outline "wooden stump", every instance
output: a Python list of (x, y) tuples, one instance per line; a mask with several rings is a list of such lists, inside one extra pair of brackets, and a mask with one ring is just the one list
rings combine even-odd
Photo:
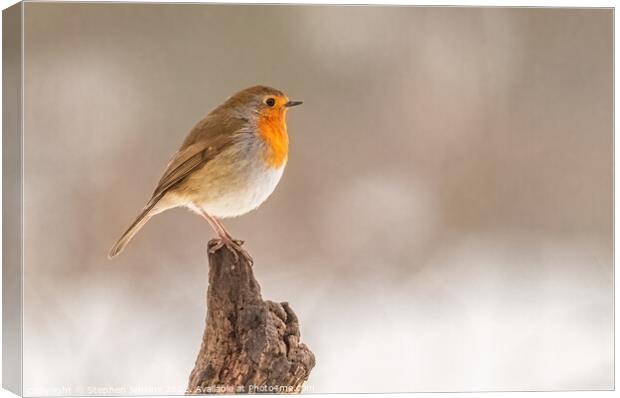
[[(298, 320), (293, 311), (286, 302), (278, 303), (262, 300), (259, 284), (254, 277), (251, 265), (240, 255), (237, 263), (229, 250), (225, 248), (209, 254), (209, 284), (207, 292), (207, 310), (206, 325), (200, 350), (193, 370), (190, 375), (187, 394), (230, 393), (299, 393), (315, 364), (314, 355), (305, 344), (301, 343)], [(210, 241), (209, 248), (216, 242)]]

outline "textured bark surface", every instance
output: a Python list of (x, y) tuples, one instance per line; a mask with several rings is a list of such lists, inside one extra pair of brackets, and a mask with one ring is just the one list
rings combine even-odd
[(209, 284), (207, 294), (207, 319), (201, 347), (193, 370), (189, 378), (188, 394), (265, 392), (272, 393), (291, 393), (300, 392), (303, 385), (315, 363), (314, 355), (300, 340), (298, 319), (287, 303), (276, 303), (262, 299), (259, 285), (254, 277), (251, 265), (240, 255), (237, 264), (232, 253), (225, 248), (209, 254)]

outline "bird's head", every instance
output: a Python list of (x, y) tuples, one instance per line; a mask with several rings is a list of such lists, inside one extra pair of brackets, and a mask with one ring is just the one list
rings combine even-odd
[(286, 119), (286, 113), (292, 107), (303, 104), (301, 101), (292, 101), (282, 91), (266, 86), (254, 86), (243, 90), (235, 94), (231, 97), (222, 105), (226, 110), (242, 116), (250, 120), (254, 120), (259, 122), (265, 119), (272, 121), (279, 121), (284, 123)]

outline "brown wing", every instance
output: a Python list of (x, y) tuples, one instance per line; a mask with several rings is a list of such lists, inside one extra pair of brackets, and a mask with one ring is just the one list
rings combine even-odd
[(155, 197), (162, 194), (182, 180), (195, 170), (205, 163), (208, 159), (208, 144), (197, 143), (183, 150), (178, 151), (173, 157), (169, 163), (152, 196)]
[(244, 120), (236, 119), (222, 118), (215, 114), (211, 114), (197, 124), (192, 130), (181, 147), (174, 155), (170, 161), (153, 194), (153, 198), (160, 197), (168, 190), (180, 182), (193, 172), (201, 167), (220, 153), (233, 143), (235, 136), (239, 133), (243, 132)]

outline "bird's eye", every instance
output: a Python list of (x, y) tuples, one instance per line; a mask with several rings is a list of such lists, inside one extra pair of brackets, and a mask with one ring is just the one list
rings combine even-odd
[(276, 101), (275, 100), (274, 98), (267, 98), (265, 102), (269, 107), (273, 107), (274, 106)]

